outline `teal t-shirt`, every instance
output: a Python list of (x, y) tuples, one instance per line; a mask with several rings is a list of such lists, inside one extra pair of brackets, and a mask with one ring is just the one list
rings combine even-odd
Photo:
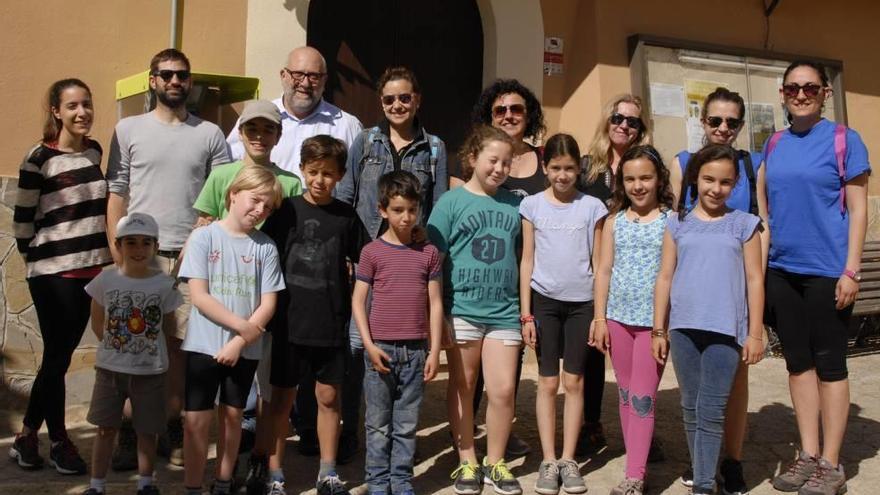
[(519, 312), (517, 247), (522, 226), (518, 210), (520, 198), (501, 188), (494, 196), (482, 196), (470, 192), (463, 186), (443, 194), (434, 207), (428, 222), (428, 234), (431, 241), (445, 257), (444, 266), (444, 308), (453, 316), (498, 329), (520, 329)]
[[(226, 192), (237, 174), (244, 166), (243, 161), (238, 161), (216, 167), (211, 172), (193, 206), (197, 210), (210, 216), (217, 220), (224, 218), (228, 212), (225, 205)], [(270, 168), (281, 184), (284, 198), (302, 194), (301, 180), (296, 175), (280, 168), (273, 164)]]

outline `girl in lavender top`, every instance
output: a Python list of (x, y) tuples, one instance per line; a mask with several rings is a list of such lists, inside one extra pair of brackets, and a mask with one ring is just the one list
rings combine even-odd
[(760, 239), (758, 235), (760, 218), (729, 207), (725, 204), (738, 178), (737, 155), (728, 145), (710, 144), (695, 154), (688, 163), (681, 190), (693, 187), (697, 192), (697, 201), (692, 209), (684, 209), (668, 220), (663, 242), (660, 272), (655, 285), (652, 352), (657, 363), (664, 364), (671, 345), (672, 359), (682, 398), (682, 415), (692, 462), (694, 494), (715, 494), (715, 472), (720, 450), (725, 408), (740, 358), (748, 364), (755, 364), (763, 357), (763, 314), (764, 294)]

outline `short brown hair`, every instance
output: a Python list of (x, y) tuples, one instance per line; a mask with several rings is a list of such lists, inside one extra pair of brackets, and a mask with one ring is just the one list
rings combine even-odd
[(339, 174), (344, 174), (346, 170), (347, 152), (346, 145), (341, 141), (328, 135), (318, 135), (309, 138), (304, 141), (301, 148), (300, 157), (300, 168), (304, 168), (307, 164), (326, 159), (330, 159), (337, 163)]
[(150, 66), (150, 73), (151, 75), (158, 70), (159, 63), (166, 61), (182, 61), (186, 66), (187, 70), (191, 70), (190, 62), (184, 53), (179, 50), (172, 48), (168, 48), (159, 52), (151, 59)]
[(226, 192), (225, 203), (226, 209), (229, 210), (231, 203), (231, 196), (237, 192), (251, 190), (268, 189), (272, 195), (271, 206), (273, 210), (279, 207), (283, 198), (283, 193), (281, 185), (274, 173), (266, 167), (255, 165), (244, 166), (236, 175), (228, 187)]
[(399, 66), (397, 67), (388, 67), (379, 78), (377, 85), (377, 90), (380, 94), (387, 83), (396, 80), (405, 80), (411, 83), (413, 92), (417, 94), (421, 94), (420, 86), (415, 75), (412, 70), (406, 67)]

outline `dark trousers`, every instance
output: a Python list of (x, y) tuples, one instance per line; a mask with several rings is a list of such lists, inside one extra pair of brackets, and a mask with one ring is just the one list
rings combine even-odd
[(600, 421), (601, 412), (605, 381), (605, 355), (590, 345), (586, 351), (583, 383), (584, 389), (584, 421), (591, 423), (596, 423)]
[(83, 288), (92, 279), (74, 278), (65, 278), (54, 275), (47, 275), (27, 279), (36, 311), (43, 343), (43, 353), (41, 365), (33, 384), (27, 409), (23, 422), (26, 427), (36, 431), (46, 422), (51, 441), (59, 441), (66, 436), (65, 417), (65, 375), (69, 367), (72, 355), (79, 343), (89, 320), (91, 299)]

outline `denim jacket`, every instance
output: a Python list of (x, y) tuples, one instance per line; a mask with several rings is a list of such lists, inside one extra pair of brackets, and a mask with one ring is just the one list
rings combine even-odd
[[(382, 224), (382, 219), (378, 210), (378, 179), (384, 174), (394, 170), (394, 163), (392, 147), (388, 135), (378, 126), (362, 131), (356, 138), (349, 149), (345, 175), (336, 188), (335, 194), (337, 198), (354, 206), (359, 216), (371, 237), (376, 239)], [(447, 156), (444, 142), (436, 136), (429, 134), (421, 127), (420, 132), (415, 141), (406, 150), (400, 161), (401, 169), (413, 173), (419, 180), (422, 186), (421, 212), (421, 225), (426, 225), (433, 205), (447, 189)]]

